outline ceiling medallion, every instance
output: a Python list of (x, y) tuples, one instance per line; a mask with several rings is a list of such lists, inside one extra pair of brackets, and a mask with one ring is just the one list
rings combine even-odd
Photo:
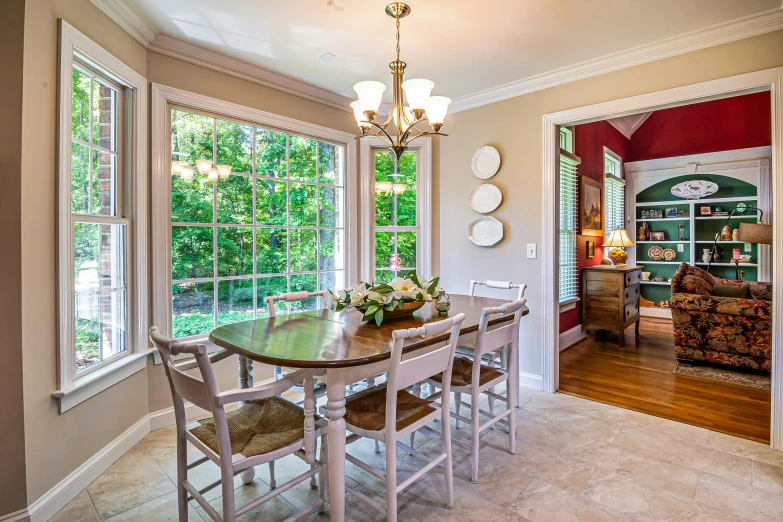
[[(443, 124), (451, 100), (447, 97), (430, 95), (435, 83), (425, 79), (412, 79), (402, 82), (406, 63), (400, 60), (400, 19), (410, 14), (411, 8), (403, 2), (392, 2), (385, 8), (385, 12), (396, 20), (396, 60), (389, 64), (393, 78), (393, 94), (391, 110), (385, 122), (381, 123), (375, 121), (387, 85), (377, 81), (364, 81), (357, 83), (354, 87), (359, 99), (351, 103), (362, 137), (379, 137), (385, 141), (397, 160), (408, 147), (409, 143), (420, 136), (433, 135), (446, 135), (439, 132)], [(431, 130), (416, 129), (417, 125), (427, 119)], [(393, 121), (396, 131), (389, 127)], [(404, 105), (403, 92), (408, 105)]]

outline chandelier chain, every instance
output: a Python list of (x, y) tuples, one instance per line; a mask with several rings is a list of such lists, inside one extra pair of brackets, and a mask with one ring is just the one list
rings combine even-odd
[(396, 51), (397, 61), (401, 60), (400, 59), (400, 20), (399, 13), (398, 11), (395, 17), (396, 19)]

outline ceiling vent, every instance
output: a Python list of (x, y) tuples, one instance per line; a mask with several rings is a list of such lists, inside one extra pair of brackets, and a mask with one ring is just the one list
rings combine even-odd
[(319, 56), (319, 59), (325, 62), (327, 62), (331, 60), (337, 56), (331, 52), (327, 52)]

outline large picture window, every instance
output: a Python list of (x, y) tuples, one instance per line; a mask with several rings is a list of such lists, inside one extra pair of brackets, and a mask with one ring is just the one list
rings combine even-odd
[[(230, 120), (175, 107), (170, 109), (171, 160), (185, 167), (172, 170), (170, 207), (171, 229), (171, 315), (173, 335), (178, 338), (205, 335), (217, 326), (269, 315), (264, 298), (286, 292), (344, 289), (346, 263), (345, 230), (345, 146), (259, 127), (245, 122)], [(278, 314), (316, 308), (317, 302), (278, 303)], [(211, 180), (208, 169), (229, 165), (231, 174)]]

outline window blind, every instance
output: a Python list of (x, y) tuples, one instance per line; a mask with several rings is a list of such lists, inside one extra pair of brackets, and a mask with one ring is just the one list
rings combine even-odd
[(610, 235), (611, 231), (616, 229), (625, 228), (624, 210), (625, 200), (625, 181), (614, 176), (607, 174), (605, 178), (604, 191), (605, 189), (605, 220), (606, 224), (605, 233), (606, 238)]
[(578, 297), (577, 251), (576, 249), (578, 184), (577, 168), (578, 162), (567, 156), (560, 154), (560, 216), (559, 221), (560, 225), (559, 238), (559, 303)]

